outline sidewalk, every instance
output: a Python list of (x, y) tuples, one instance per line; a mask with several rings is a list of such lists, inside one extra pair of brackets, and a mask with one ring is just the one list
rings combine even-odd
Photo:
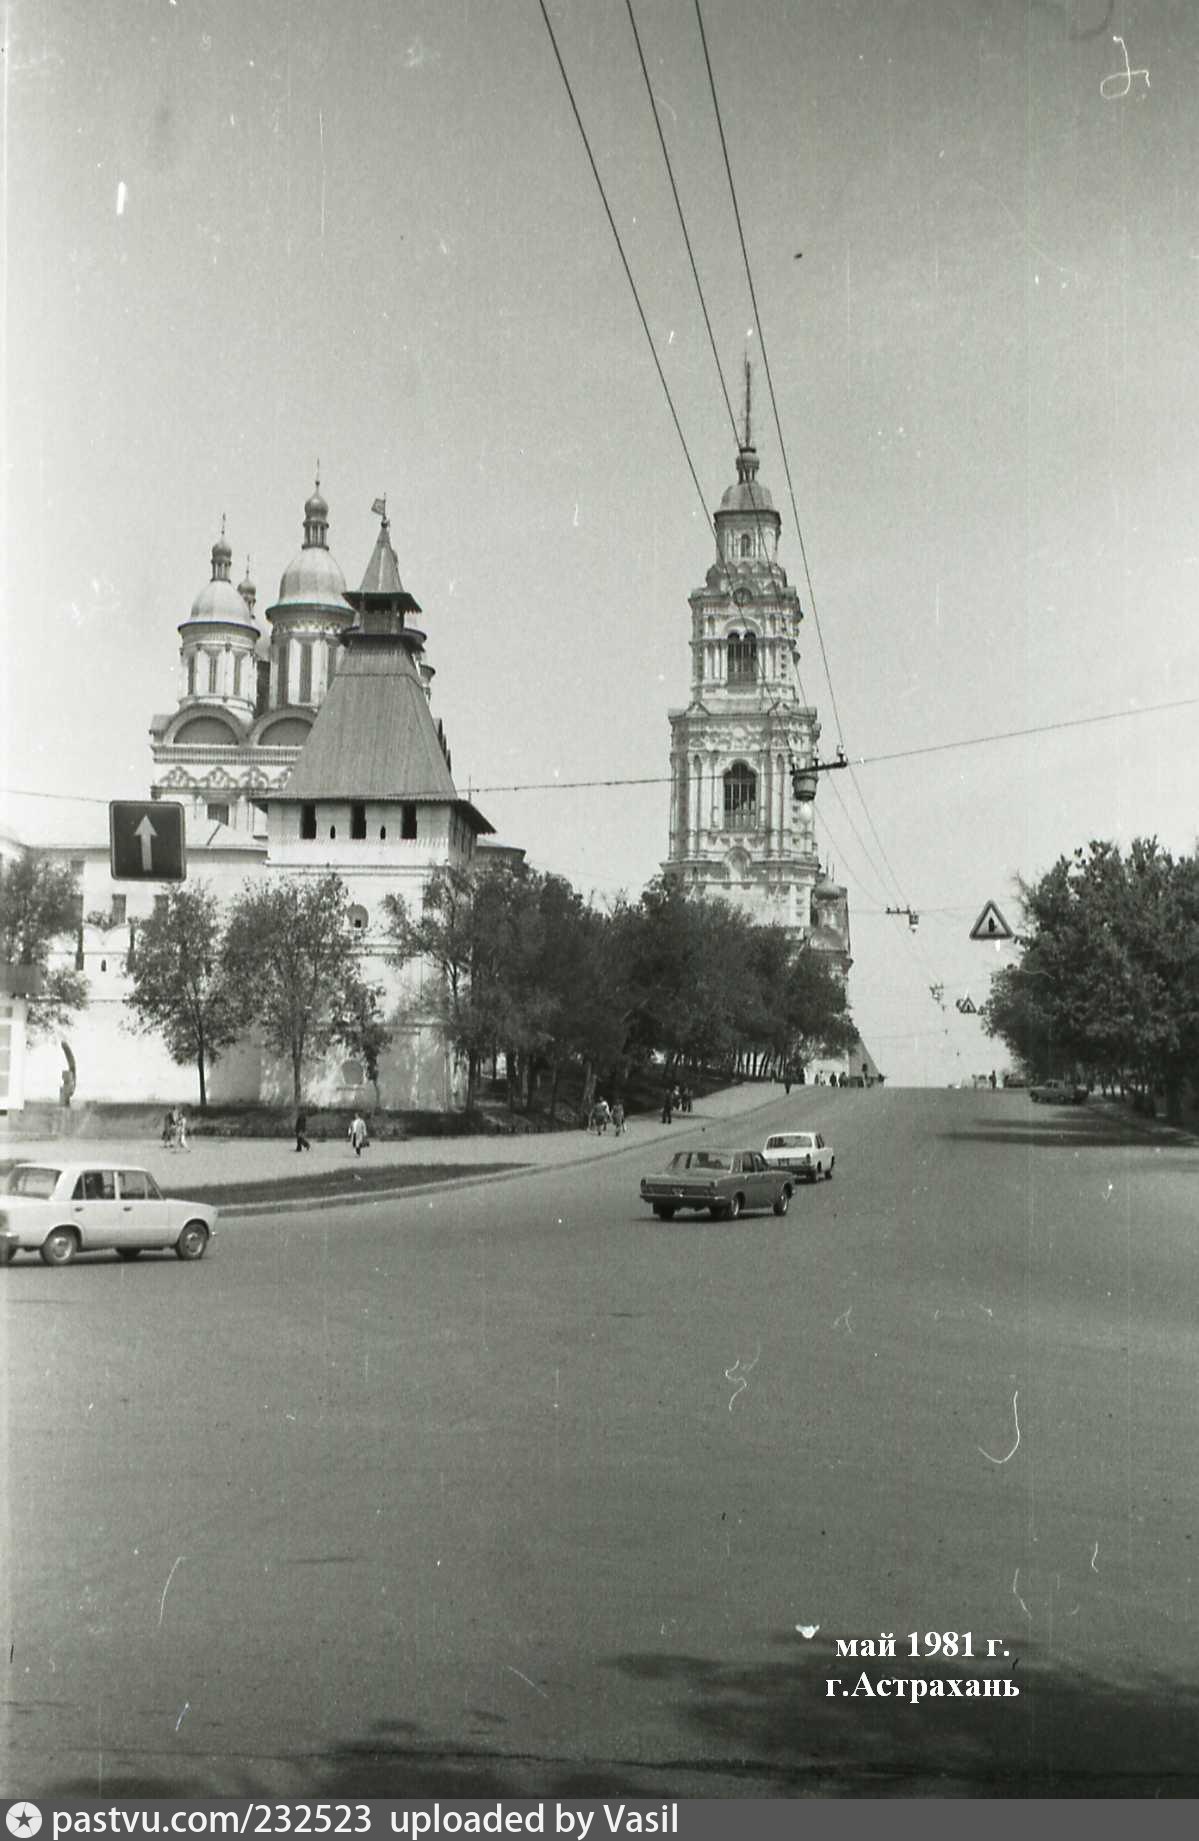
[[(56, 1165), (78, 1160), (149, 1168), (165, 1192), (176, 1192), (241, 1181), (259, 1183), (344, 1170), (349, 1186), (355, 1169), (414, 1166), (510, 1165), (531, 1168), (563, 1167), (632, 1152), (648, 1162), (664, 1153), (673, 1138), (700, 1128), (756, 1145), (752, 1114), (784, 1097), (781, 1084), (748, 1082), (707, 1095), (689, 1115), (676, 1113), (673, 1126), (662, 1125), (656, 1115), (640, 1115), (630, 1121), (624, 1136), (597, 1135), (581, 1129), (514, 1136), (482, 1135), (375, 1141), (359, 1160), (346, 1140), (313, 1140), (310, 1152), (297, 1154), (291, 1139), (192, 1138), (189, 1150), (164, 1149), (157, 1136), (112, 1139), (22, 1138), (16, 1132), (0, 1133), (0, 1162), (42, 1161)], [(793, 1088), (791, 1099), (802, 1107), (804, 1093), (821, 1089)], [(371, 1190), (372, 1200), (387, 1191)]]

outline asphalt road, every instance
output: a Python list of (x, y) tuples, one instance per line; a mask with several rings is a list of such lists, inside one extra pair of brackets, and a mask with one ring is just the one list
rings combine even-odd
[[(5, 1794), (582, 1795), (1196, 1794), (1199, 1790), (1199, 1340), (1195, 1327), (1198, 1150), (1156, 1142), (1094, 1113), (1032, 1108), (1024, 1094), (802, 1090), (754, 1115), (751, 1143), (785, 1122), (823, 1127), (839, 1149), (836, 1181), (800, 1192), (786, 1218), (655, 1223), (635, 1195), (649, 1149), (700, 1135), (685, 1124), (641, 1126), (612, 1160), (449, 1193), (225, 1224), (206, 1261), (90, 1259), (58, 1271), (25, 1261), (0, 1273), (5, 1358), (8, 1605), (3, 1787)], [(850, 1692), (863, 1676), (1011, 1680), (1019, 1697), (903, 1700)], [(911, 1661), (909, 1631), (973, 1632), (974, 1661)], [(898, 1637), (896, 1662), (837, 1660), (836, 1639)]]

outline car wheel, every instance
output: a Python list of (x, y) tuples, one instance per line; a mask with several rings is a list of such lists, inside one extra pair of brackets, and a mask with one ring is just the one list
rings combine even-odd
[(790, 1199), (790, 1189), (785, 1187), (776, 1199), (773, 1205), (773, 1213), (777, 1216), (785, 1216), (788, 1210)]
[(208, 1244), (209, 1232), (206, 1226), (200, 1221), (193, 1221), (186, 1224), (179, 1236), (174, 1249), (177, 1257), (182, 1260), (198, 1260), (203, 1257)]
[(127, 1262), (135, 1260), (139, 1257), (142, 1250), (141, 1248), (118, 1248), (117, 1252), (120, 1259)]
[(835, 1159), (830, 1161), (830, 1163), (826, 1175), (826, 1180), (833, 1180)]
[(724, 1219), (735, 1219), (739, 1217), (742, 1211), (744, 1198), (739, 1194), (732, 1197), (725, 1207), (724, 1214)]
[(657, 1203), (653, 1205), (653, 1213), (659, 1219), (668, 1221), (673, 1219), (676, 1211), (673, 1206)]
[(53, 1229), (40, 1248), (41, 1259), (48, 1265), (67, 1264), (74, 1258), (79, 1249), (79, 1238), (74, 1229), (67, 1227)]

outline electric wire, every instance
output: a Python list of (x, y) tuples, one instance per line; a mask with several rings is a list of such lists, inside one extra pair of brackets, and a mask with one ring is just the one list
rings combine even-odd
[[(839, 744), (844, 749), (844, 733), (813, 584), (780, 415), (737, 194), (700, 1), (695, 0), (696, 15), (733, 211), (762, 358), (800, 552)], [(901, 904), (908, 905), (900, 883), (859, 783), (851, 766), (850, 778), (881, 856), (889, 877)]]
[(705, 520), (715, 542), (715, 529), (661, 364), (641, 299), (574, 94), (545, 2), (538, 0), (539, 6), (570, 104), (637, 309), (654, 364), (689, 471), (703, 510)]

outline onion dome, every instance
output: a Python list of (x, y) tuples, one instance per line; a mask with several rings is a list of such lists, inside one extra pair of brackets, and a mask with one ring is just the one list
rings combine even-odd
[(230, 579), (232, 552), (224, 534), (224, 522), (222, 518), (222, 531), (211, 552), (211, 579), (200, 591), (193, 601), (187, 624), (193, 622), (216, 623), (245, 627), (257, 632), (250, 608)]
[(319, 473), (315, 489), (304, 505), (304, 538), (302, 550), (283, 573), (275, 609), (297, 607), (331, 608), (345, 615), (350, 611), (344, 598), (345, 582), (342, 572), (327, 548), (328, 505), (319, 491)]
[(246, 605), (251, 615), (253, 615), (257, 595), (256, 586), (251, 577), (250, 570), (250, 560), (247, 556), (245, 577), (238, 586), (238, 591)]
[(742, 447), (739, 451), (737, 461), (738, 480), (724, 491), (719, 508), (721, 512), (766, 512), (776, 515), (771, 494), (767, 488), (758, 483), (756, 478), (759, 462), (755, 449)]

